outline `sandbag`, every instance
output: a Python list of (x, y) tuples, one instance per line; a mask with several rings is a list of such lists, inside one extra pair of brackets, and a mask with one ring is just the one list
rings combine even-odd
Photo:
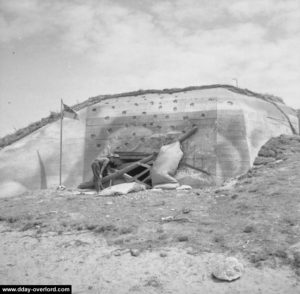
[(160, 184), (179, 183), (174, 177), (176, 173), (179, 163), (183, 156), (183, 153), (181, 149), (179, 141), (178, 141), (171, 144), (162, 146), (150, 172), (152, 183), (153, 186), (162, 185)]
[(146, 190), (146, 189), (145, 185), (134, 182), (130, 183), (124, 183), (115, 185), (110, 187), (103, 190), (98, 193), (98, 196), (108, 196), (123, 195), (127, 194), (131, 192), (137, 192), (141, 191)]

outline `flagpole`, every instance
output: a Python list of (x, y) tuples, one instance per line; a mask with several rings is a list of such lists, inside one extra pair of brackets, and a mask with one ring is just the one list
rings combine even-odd
[(61, 98), (61, 106), (60, 123), (60, 157), (59, 174), (59, 187), (61, 187), (62, 183), (62, 138), (63, 122), (63, 101)]

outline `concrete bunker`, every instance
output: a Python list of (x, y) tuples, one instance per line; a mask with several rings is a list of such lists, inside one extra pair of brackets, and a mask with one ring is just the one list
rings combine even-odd
[[(261, 146), (272, 137), (286, 134), (299, 133), (299, 122), (296, 111), (286, 105), (279, 98), (266, 96), (249, 91), (225, 85), (208, 86), (179, 89), (141, 91), (121, 94), (95, 97), (73, 108), (79, 112), (80, 121), (64, 119), (63, 154), (63, 184), (69, 187), (74, 187), (91, 177), (90, 164), (97, 155), (105, 155), (109, 151), (121, 154), (148, 154), (158, 150), (167, 140), (176, 138), (196, 126), (199, 131), (190, 139), (183, 143), (184, 156), (176, 176), (180, 183), (198, 187), (205, 185), (218, 185), (227, 179), (246, 172), (251, 166)], [(10, 182), (18, 183), (28, 189), (36, 189), (58, 185), (59, 159), (59, 121), (55, 121), (36, 130), (27, 136), (0, 150), (0, 185)]]

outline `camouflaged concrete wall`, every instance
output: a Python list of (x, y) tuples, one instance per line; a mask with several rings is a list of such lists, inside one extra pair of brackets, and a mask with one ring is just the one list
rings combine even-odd
[[(175, 139), (194, 126), (198, 126), (198, 132), (183, 143), (184, 157), (180, 165), (177, 176), (180, 182), (197, 186), (220, 183), (225, 179), (238, 175), (246, 171), (252, 164), (260, 148), (269, 138), (283, 134), (291, 134), (291, 128), (285, 116), (273, 104), (256, 97), (250, 97), (221, 87), (219, 88), (189, 90), (171, 94), (165, 93), (149, 93), (140, 95), (107, 99), (79, 111), (80, 117), (79, 121), (64, 119), (63, 146), (63, 184), (70, 187), (75, 187), (81, 182), (91, 177), (90, 164), (97, 155), (104, 155), (109, 152), (128, 151), (136, 151), (149, 153), (157, 150), (170, 139)], [(42, 128), (15, 143), (0, 150), (0, 189), (8, 183), (30, 189), (57, 186), (59, 179), (59, 140), (60, 122), (56, 121)], [(288, 116), (295, 129), (299, 132), (299, 122), (295, 111), (282, 104), (277, 104)]]
[[(87, 179), (91, 177), (90, 164), (97, 154), (105, 154), (110, 150), (111, 152), (126, 151), (148, 152), (157, 151), (170, 138), (175, 139), (194, 126), (198, 126), (198, 132), (183, 144), (184, 157), (177, 175), (178, 179), (183, 183), (199, 186), (206, 184), (220, 183), (225, 179), (241, 174), (250, 168), (260, 148), (270, 137), (279, 135), (283, 133), (291, 134), (291, 129), (285, 116), (272, 104), (261, 99), (236, 93), (223, 88), (215, 88), (180, 92), (172, 94), (149, 94), (130, 97), (115, 98), (89, 106), (87, 112), (84, 178)], [(287, 113), (296, 129), (298, 129), (298, 122), (294, 112), (284, 105), (280, 104), (281, 108)]]
[[(22, 187), (25, 189), (35, 189), (51, 187), (58, 187), (59, 181), (60, 121), (56, 121), (36, 131), (15, 143), (0, 150), (0, 189), (2, 192), (2, 187)], [(63, 162), (62, 169), (63, 173), (62, 178), (64, 184), (68, 186), (76, 186), (77, 183), (82, 181), (84, 153), (85, 145), (85, 133), (86, 109), (79, 112), (80, 120), (64, 119), (63, 124)]]

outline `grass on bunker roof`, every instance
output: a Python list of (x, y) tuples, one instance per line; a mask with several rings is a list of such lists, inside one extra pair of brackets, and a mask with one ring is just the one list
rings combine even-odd
[(265, 265), (275, 267), (279, 264), (288, 264), (298, 271), (300, 266), (300, 256), (290, 260), (289, 248), (300, 241), (300, 136), (282, 136), (272, 140), (260, 150), (259, 156), (255, 162), (256, 166), (247, 173), (239, 178), (234, 186), (226, 186), (219, 188), (209, 188), (187, 191), (145, 191), (117, 197), (97, 197), (89, 195), (76, 195), (70, 190), (63, 191), (45, 190), (27, 192), (19, 197), (0, 199), (0, 221), (7, 223), (11, 230), (33, 230), (37, 238), (49, 232), (57, 234), (83, 234), (90, 232), (106, 239), (108, 244), (122, 248), (136, 248), (142, 250), (151, 250), (171, 246), (189, 248), (190, 254), (201, 254), (201, 252), (218, 252), (242, 255), (257, 266)]

